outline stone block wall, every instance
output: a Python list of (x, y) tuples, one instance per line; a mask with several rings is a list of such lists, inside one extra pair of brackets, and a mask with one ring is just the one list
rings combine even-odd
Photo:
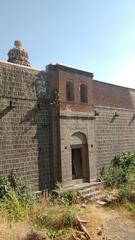
[[(47, 104), (38, 107), (37, 103), (36, 94), (35, 90), (32, 84), (38, 71), (30, 68), (10, 63), (0, 62), (0, 176), (7, 174), (11, 169), (15, 169), (20, 177), (25, 182), (32, 183), (35, 187), (35, 189), (43, 189), (47, 187), (51, 188), (54, 184), (53, 155), (53, 147), (55, 148), (57, 142), (53, 139), (52, 122), (57, 122), (52, 118), (57, 118), (52, 113), (52, 111)], [(57, 156), (57, 151), (56, 151), (55, 155)]]
[(60, 131), (61, 151), (61, 159), (62, 159), (61, 163), (62, 181), (63, 185), (68, 185), (72, 184), (72, 170), (71, 149), (71, 145), (75, 144), (77, 143), (73, 141), (72, 136), (74, 133), (78, 133), (79, 132), (85, 135), (86, 137), (87, 142), (88, 146), (88, 163), (89, 169), (87, 169), (89, 172), (89, 182), (96, 179), (97, 170), (96, 167), (97, 167), (96, 162), (96, 154), (95, 133), (95, 122), (93, 114), (94, 113), (88, 114), (72, 112), (62, 111), (60, 113)]
[[(60, 109), (53, 108), (46, 102), (39, 104), (33, 83), (37, 74), (39, 71), (31, 68), (4, 62), (0, 62), (0, 176), (6, 175), (11, 169), (15, 169), (23, 181), (30, 183), (37, 189), (53, 188), (57, 181), (62, 181), (63, 185), (72, 184), (72, 174), (71, 147), (74, 143), (72, 137), (73, 134), (79, 132), (85, 135), (87, 140), (88, 148), (89, 181), (95, 180), (97, 172), (105, 165), (108, 165), (115, 155), (124, 151), (135, 151), (135, 118), (133, 117), (135, 113), (135, 90), (112, 85), (92, 80), (93, 74), (57, 64), (55, 65), (48, 65), (47, 69), (48, 79), (48, 87), (50, 92), (57, 89), (61, 92), (61, 98)], [(79, 88), (81, 83), (85, 83), (88, 88), (88, 103), (80, 103), (80, 97)], [(66, 81), (72, 81), (74, 86), (74, 101), (66, 101)], [(95, 110), (100, 116), (95, 116)]]
[[(135, 151), (135, 118), (133, 117), (135, 113), (134, 109), (115, 108), (113, 107), (96, 106), (95, 109), (99, 114), (100, 115), (96, 117), (96, 128), (95, 132), (96, 142), (96, 149), (97, 167), (98, 171), (104, 166), (109, 164), (116, 154), (123, 152), (131, 151)], [(117, 116), (114, 116), (116, 112)]]

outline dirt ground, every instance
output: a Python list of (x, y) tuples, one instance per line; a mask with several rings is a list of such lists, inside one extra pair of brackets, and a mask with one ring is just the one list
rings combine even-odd
[[(122, 209), (112, 209), (108, 207), (103, 207), (96, 204), (90, 204), (90, 203), (86, 205), (82, 205), (78, 204), (77, 209), (78, 207), (78, 217), (83, 220), (87, 220), (88, 222), (89, 223), (83, 224), (85, 226), (91, 237), (91, 240), (135, 240), (135, 219), (132, 219), (127, 211), (121, 208)], [(2, 221), (1, 223), (0, 221), (0, 240), (8, 240), (6, 239), (15, 240), (19, 240), (25, 239), (26, 235), (30, 232), (31, 228), (31, 227), (26, 220), (26, 222), (19, 222), (13, 225), (12, 229), (7, 228), (7, 224)], [(70, 238), (67, 237), (66, 239), (71, 239), (71, 233), (69, 237)], [(60, 237), (63, 240), (65, 240), (65, 238)], [(75, 230), (73, 230), (74, 234)], [(9, 236), (9, 238), (6, 237)]]
[(95, 204), (87, 204), (85, 208), (81, 208), (78, 213), (81, 218), (90, 221), (86, 224), (85, 225), (86, 227), (91, 236), (91, 240), (135, 240), (135, 219), (131, 219), (128, 214), (127, 212), (122, 209), (117, 209), (113, 210), (109, 208), (100, 206)]

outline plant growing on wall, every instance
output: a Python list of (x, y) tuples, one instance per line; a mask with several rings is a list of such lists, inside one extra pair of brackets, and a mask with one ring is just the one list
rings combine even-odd
[(59, 91), (58, 90), (54, 90), (50, 96), (49, 99), (49, 104), (57, 107), (59, 106), (61, 99), (61, 97), (60, 99), (61, 95)]
[(35, 81), (34, 79), (33, 86), (34, 86), (36, 91), (37, 101), (39, 103), (49, 103), (49, 105), (58, 107), (60, 103), (60, 97), (61, 95), (58, 89), (54, 90), (50, 95), (49, 92), (49, 86), (48, 75), (46, 71), (40, 71), (36, 76)]

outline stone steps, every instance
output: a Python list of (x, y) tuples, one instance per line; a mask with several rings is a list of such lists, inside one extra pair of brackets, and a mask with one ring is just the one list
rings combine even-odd
[(99, 184), (95, 183), (87, 186), (85, 186), (79, 189), (80, 193), (82, 192), (83, 194), (83, 192), (88, 193), (86, 192), (98, 190), (100, 189), (101, 191), (102, 185), (98, 183)]
[(83, 188), (83, 186), (79, 189), (77, 191), (79, 195), (81, 200), (83, 201), (84, 199), (84, 201), (87, 200), (87, 201), (92, 200), (97, 200), (102, 199), (105, 195), (103, 191), (103, 187), (102, 183), (98, 182), (93, 182), (86, 186), (86, 184)]
[(81, 200), (97, 200), (102, 199), (104, 195), (103, 195), (102, 191), (98, 190), (96, 191), (90, 192), (86, 194), (81, 194)]
[[(64, 187), (63, 191), (73, 190), (77, 192), (78, 194), (79, 199), (83, 202), (88, 201), (86, 202), (93, 200), (91, 201), (102, 200), (105, 196), (103, 189), (103, 184), (100, 182), (96, 182), (96, 181), (89, 183), (84, 182), (86, 183), (84, 183), (80, 181), (74, 181), (74, 184), (66, 186), (67, 187)], [(59, 194), (59, 191), (55, 191), (57, 190), (53, 191), (54, 192), (58, 194)]]

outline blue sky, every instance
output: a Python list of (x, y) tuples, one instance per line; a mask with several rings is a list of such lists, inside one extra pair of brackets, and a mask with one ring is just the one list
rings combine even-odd
[(18, 39), (22, 41), (24, 49), (28, 52), (31, 65), (35, 68), (44, 69), (45, 65), (52, 63), (61, 63), (89, 71), (94, 72), (95, 79), (120, 85), (135, 88), (135, 4), (135, 0), (37, 0), (0, 0), (0, 60), (7, 60), (7, 53), (9, 49), (13, 47), (14, 40)]

